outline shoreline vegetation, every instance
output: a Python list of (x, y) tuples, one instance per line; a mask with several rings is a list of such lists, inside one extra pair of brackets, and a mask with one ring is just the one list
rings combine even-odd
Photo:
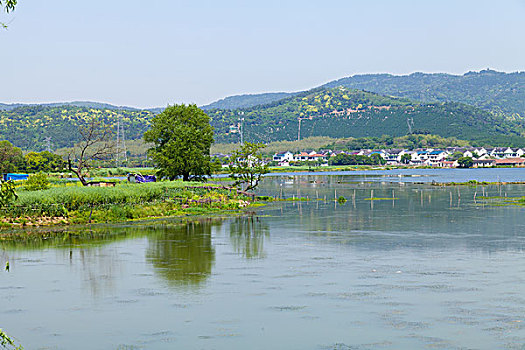
[(119, 183), (114, 187), (98, 187), (58, 186), (43, 190), (35, 191), (18, 190), (18, 200), (1, 209), (0, 228), (22, 228), (26, 227), (120, 222), (171, 217), (180, 217), (192, 215), (234, 212), (247, 208), (259, 205), (254, 195), (236, 189), (214, 184), (200, 184), (177, 181), (167, 181), (142, 184)]
[[(62, 227), (87, 224), (121, 223), (138, 221), (216, 215), (229, 215), (242, 213), (251, 208), (262, 206), (269, 202), (280, 201), (306, 201), (323, 199), (295, 197), (286, 198), (266, 196), (260, 196), (223, 185), (224, 179), (217, 179), (220, 183), (201, 183), (177, 181), (167, 181), (139, 184), (117, 182), (116, 187), (83, 187), (71, 182), (58, 181), (48, 189), (33, 191), (24, 190), (18, 191), (18, 199), (0, 210), (0, 236), (4, 236), (9, 229), (23, 229), (43, 227)], [(413, 183), (421, 185), (449, 187), (450, 186), (467, 186), (471, 187), (497, 185), (525, 184), (525, 182), (480, 182), (473, 180), (465, 182), (439, 182)], [(486, 197), (481, 190), (477, 200), (484, 200), (496, 205), (525, 205), (525, 198), (502, 197), (498, 198)], [(382, 200), (384, 199), (371, 197), (364, 200)], [(397, 198), (383, 198), (390, 200)]]

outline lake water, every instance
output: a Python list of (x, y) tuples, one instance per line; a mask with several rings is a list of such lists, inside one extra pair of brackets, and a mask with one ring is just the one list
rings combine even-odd
[[(33, 238), (14, 243), (3, 243), (0, 261), (10, 260), (10, 272), (0, 272), (0, 327), (17, 338), (28, 349), (424, 349), (524, 349), (525, 342), (525, 208), (516, 206), (493, 206), (479, 200), (480, 196), (525, 196), (525, 185), (440, 187), (418, 182), (445, 181), (523, 181), (525, 169), (482, 170), (447, 170), (404, 172), (400, 176), (398, 171), (358, 174), (276, 176), (265, 178), (260, 193), (287, 197), (308, 197), (309, 201), (274, 203), (240, 217), (197, 219), (186, 225), (177, 220), (102, 227), (84, 228), (80, 237), (75, 230), (41, 239)], [(333, 198), (342, 196), (348, 200), (343, 205)]]

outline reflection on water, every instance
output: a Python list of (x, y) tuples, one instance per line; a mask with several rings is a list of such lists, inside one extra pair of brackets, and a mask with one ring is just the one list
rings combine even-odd
[(177, 286), (196, 286), (204, 282), (210, 276), (215, 260), (215, 250), (212, 244), (212, 227), (220, 225), (219, 221), (205, 220), (204, 221), (192, 222), (184, 226), (177, 227), (167, 226), (156, 228), (155, 233), (148, 236), (148, 247), (146, 251), (147, 260), (154, 266), (156, 273), (170, 284)]
[(236, 252), (249, 259), (256, 258), (262, 258), (265, 256), (264, 251), (264, 240), (269, 238), (269, 227), (267, 222), (261, 221), (259, 217), (249, 216), (244, 216), (229, 220), (229, 233), (232, 246)]
[[(321, 175), (284, 178), (267, 177), (260, 188), (261, 194), (308, 198), (308, 201), (271, 203), (254, 214), (221, 220), (171, 220), (74, 230), (45, 236), (29, 235), (17, 240), (1, 242), (0, 259), (11, 261), (11, 272), (0, 272), (0, 326), (16, 336), (26, 348), (83, 349), (187, 349), (425, 349), (522, 349), (525, 342), (525, 227), (523, 206), (490, 206), (482, 196), (525, 196), (525, 185), (486, 185), (451, 187), (371, 181), (354, 181), (355, 177)], [(341, 196), (347, 199), (345, 203), (334, 201)], [(474, 173), (460, 172), (464, 178)]]

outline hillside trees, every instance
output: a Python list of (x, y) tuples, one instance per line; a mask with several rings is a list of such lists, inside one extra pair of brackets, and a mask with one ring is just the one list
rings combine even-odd
[(150, 129), (145, 132), (144, 137), (145, 142), (154, 144), (148, 151), (155, 163), (160, 177), (166, 177), (172, 180), (181, 176), (184, 181), (194, 180), (199, 181), (204, 180), (206, 175), (211, 175), (210, 148), (213, 142), (213, 132), (208, 115), (194, 104), (186, 105), (182, 104), (170, 106), (152, 119)]

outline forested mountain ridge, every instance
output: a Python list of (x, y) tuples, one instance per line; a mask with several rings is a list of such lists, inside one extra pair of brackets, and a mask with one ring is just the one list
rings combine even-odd
[[(240, 141), (240, 118), (244, 119), (242, 126), (244, 140), (258, 142), (289, 141), (316, 136), (325, 136), (335, 138), (360, 137), (401, 136), (412, 133), (426, 133), (472, 141), (482, 145), (498, 145), (525, 146), (525, 119), (517, 114), (512, 116), (488, 111), (460, 103), (446, 102), (423, 103), (404, 98), (387, 96), (340, 86), (332, 88), (319, 88), (304, 92), (264, 105), (240, 109), (212, 109), (207, 111), (215, 131), (215, 142), (235, 143)], [(25, 150), (42, 151), (46, 145), (45, 139), (50, 136), (53, 149), (72, 146), (80, 137), (77, 127), (93, 117), (116, 129), (117, 119), (124, 125), (126, 140), (140, 139), (149, 126), (150, 121), (155, 114), (147, 110), (121, 110), (68, 106), (55, 107), (45, 106), (26, 106), (0, 112), (0, 140), (8, 140)]]
[(374, 93), (340, 87), (334, 88), (319, 88), (262, 106), (233, 110), (212, 110), (208, 112), (216, 131), (216, 142), (239, 142), (240, 119), (245, 118), (242, 127), (245, 141), (268, 142), (282, 140), (296, 140), (300, 138), (316, 136), (326, 136), (335, 138), (377, 136), (387, 135), (400, 136), (415, 132), (429, 133), (443, 136), (475, 141), (487, 144), (491, 142), (500, 144), (525, 145), (523, 134), (525, 122), (521, 117), (503, 117), (482, 109), (459, 103), (444, 102), (428, 103), (414, 102), (408, 99), (385, 96)]
[(40, 151), (45, 149), (45, 138), (51, 137), (52, 148), (70, 147), (81, 138), (78, 130), (79, 125), (85, 124), (86, 120), (94, 118), (116, 129), (117, 120), (120, 118), (125, 128), (126, 138), (131, 139), (141, 138), (154, 114), (148, 111), (134, 110), (120, 110), (79, 107), (69, 105), (56, 107), (42, 106), (30, 106), (20, 107), (7, 111), (0, 111), (0, 140), (8, 140), (18, 147), (27, 150)]
[[(485, 109), (510, 115), (517, 113), (525, 117), (525, 72), (504, 73), (491, 70), (485, 70), (478, 72), (469, 72), (462, 75), (456, 75), (441, 73), (415, 73), (408, 75), (374, 74), (356, 75), (328, 82), (320, 87), (329, 87), (343, 86), (354, 89), (364, 90), (381, 94), (408, 98), (412, 100), (427, 102), (458, 102), (473, 105)], [(207, 109), (219, 108), (224, 109), (230, 109), (247, 108), (278, 101), (281, 93), (274, 94), (260, 94), (231, 96), (203, 107)], [(303, 92), (294, 92), (292, 93), (283, 93), (285, 99)]]
[(469, 72), (463, 75), (413, 73), (405, 76), (397, 76), (386, 74), (357, 75), (337, 80), (323, 85), (327, 87), (344, 86), (350, 88), (371, 91), (381, 94), (404, 97), (414, 100), (426, 102), (459, 102), (479, 107), (488, 110), (510, 114), (518, 113), (525, 118), (525, 72), (505, 73), (492, 70), (484, 70), (479, 72)]
[(81, 107), (101, 109), (120, 110), (133, 110), (137, 111), (140, 109), (126, 106), (118, 106), (106, 103), (95, 102), (89, 101), (74, 101), (72, 102), (64, 102), (48, 103), (34, 104), (14, 103), (10, 104), (0, 103), (0, 110), (4, 110), (7, 111), (23, 107), (57, 107), (66, 106)]

